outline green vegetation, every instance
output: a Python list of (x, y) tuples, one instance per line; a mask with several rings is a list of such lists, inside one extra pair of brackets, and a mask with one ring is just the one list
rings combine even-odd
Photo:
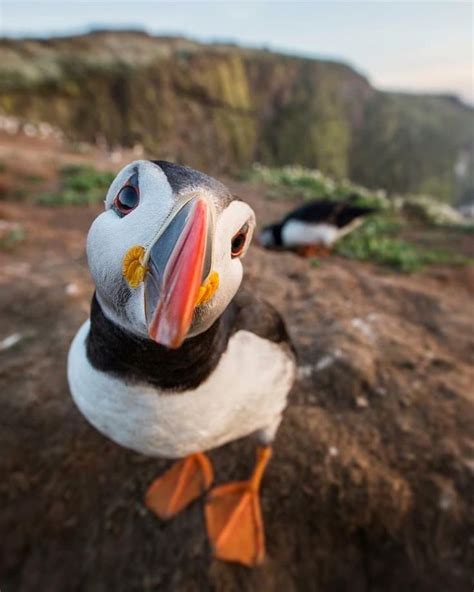
[(33, 185), (37, 185), (42, 183), (44, 182), (44, 178), (40, 175), (36, 174), (30, 174), (25, 176), (25, 181), (29, 184)]
[(44, 193), (39, 196), (37, 202), (46, 205), (85, 205), (98, 202), (104, 199), (106, 192), (114, 177), (114, 174), (110, 172), (97, 171), (94, 167), (81, 165), (70, 165), (61, 169), (60, 174), (60, 189), (56, 192)]
[(248, 181), (265, 183), (269, 188), (266, 197), (270, 199), (302, 199), (306, 200), (321, 199), (327, 199), (336, 200), (346, 198), (351, 194), (358, 197), (353, 202), (359, 205), (378, 208), (382, 210), (390, 207), (390, 202), (387, 198), (384, 191), (373, 191), (345, 180), (337, 182), (321, 173), (320, 171), (299, 166), (286, 166), (279, 168), (273, 168), (255, 164), (250, 171), (244, 173), (243, 178)]
[[(363, 125), (354, 135), (349, 176), (366, 185), (383, 187), (390, 191), (405, 194), (415, 193), (432, 195), (447, 203), (454, 203), (474, 187), (474, 154), (471, 141), (474, 136), (474, 121), (472, 109), (463, 105), (453, 97), (429, 96), (389, 93), (376, 93), (366, 106)], [(456, 175), (455, 171), (460, 162), (467, 169), (462, 179)]]
[(462, 215), (456, 210), (447, 204), (435, 200), (427, 196), (406, 196), (408, 197), (396, 199), (397, 206), (402, 209), (404, 213), (411, 218), (430, 224), (441, 225), (449, 225), (458, 227), (462, 227), (466, 224)]
[(385, 265), (404, 272), (414, 272), (427, 265), (440, 263), (453, 264), (464, 264), (469, 262), (467, 258), (450, 251), (427, 249), (396, 237), (403, 228), (403, 223), (392, 218), (384, 216), (374, 216), (353, 232), (342, 239), (336, 246), (336, 252), (348, 258), (374, 262)]
[(4, 227), (0, 225), (0, 250), (2, 251), (11, 250), (20, 243), (24, 241), (26, 237), (26, 233), (24, 227), (18, 224), (10, 224), (3, 221)]

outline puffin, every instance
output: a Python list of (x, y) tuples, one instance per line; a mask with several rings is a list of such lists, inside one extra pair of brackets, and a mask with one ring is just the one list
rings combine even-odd
[[(248, 249), (256, 223), (252, 208), (215, 179), (190, 168), (165, 161), (136, 160), (120, 170), (107, 192), (104, 209), (91, 224), (86, 246), (88, 264), (95, 286), (89, 318), (77, 331), (68, 354), (68, 381), (74, 402), (91, 425), (119, 445), (151, 457), (162, 457), (175, 460), (169, 469), (152, 482), (143, 497), (146, 507), (163, 520), (172, 518), (203, 494), (206, 530), (215, 558), (251, 566), (261, 563), (265, 556), (265, 538), (259, 494), (263, 474), (272, 454), (272, 447), (296, 374), (295, 352), (282, 317), (270, 304), (241, 287), (243, 275), (242, 260)], [(213, 487), (214, 471), (207, 451), (244, 437), (252, 437), (256, 448), (256, 462), (249, 479)]]
[(306, 204), (288, 213), (281, 221), (265, 226), (259, 234), (259, 243), (266, 248), (281, 248), (296, 251), (303, 256), (327, 255), (338, 240), (355, 229), (364, 221), (364, 217), (376, 211), (375, 208), (359, 206), (355, 203), (359, 197), (355, 194), (351, 194), (345, 201), (317, 200)]

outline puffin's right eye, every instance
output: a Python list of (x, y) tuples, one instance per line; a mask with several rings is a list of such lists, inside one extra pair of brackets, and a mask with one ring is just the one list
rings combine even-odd
[(131, 212), (132, 210), (136, 208), (139, 202), (139, 194), (137, 189), (131, 185), (125, 185), (119, 192), (116, 197), (113, 203), (113, 208), (120, 216), (124, 216)]

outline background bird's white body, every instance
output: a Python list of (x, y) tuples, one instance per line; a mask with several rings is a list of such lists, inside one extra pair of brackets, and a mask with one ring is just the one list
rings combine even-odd
[(348, 224), (340, 228), (335, 225), (326, 223), (315, 223), (307, 222), (295, 219), (291, 219), (282, 226), (282, 241), (284, 246), (291, 248), (309, 245), (322, 245), (328, 247), (332, 245), (338, 240), (353, 230), (363, 222), (363, 219), (355, 219)]
[(282, 226), (282, 243), (287, 247), (293, 247), (319, 244), (327, 246), (331, 245), (337, 239), (339, 230), (336, 226), (323, 223), (319, 224), (310, 223), (298, 220), (290, 220)]
[(194, 390), (180, 393), (162, 392), (152, 386), (128, 382), (93, 368), (86, 357), (85, 342), (89, 329), (88, 320), (77, 333), (69, 352), (68, 377), (73, 398), (82, 412), (91, 424), (118, 444), (147, 455), (174, 458), (217, 447), (230, 441), (255, 433), (263, 444), (271, 441), (281, 420), (281, 415), (287, 403), (287, 396), (294, 379), (295, 366), (292, 357), (278, 345), (247, 331), (239, 331), (233, 335), (219, 363), (207, 380)]

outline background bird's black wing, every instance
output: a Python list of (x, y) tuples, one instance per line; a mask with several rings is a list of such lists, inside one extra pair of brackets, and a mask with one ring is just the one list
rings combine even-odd
[(309, 223), (323, 223), (332, 224), (340, 228), (348, 224), (353, 220), (359, 217), (373, 213), (377, 209), (358, 205), (345, 201), (316, 200), (304, 205), (287, 214), (283, 221), (283, 223), (291, 219), (303, 221)]
[(294, 210), (285, 216), (283, 223), (291, 219), (299, 220), (310, 223), (322, 222), (326, 222), (330, 220), (338, 203), (328, 200), (319, 200), (317, 201), (313, 201)]
[(357, 218), (365, 216), (370, 214), (376, 211), (376, 208), (360, 206), (344, 203), (342, 207), (338, 210), (335, 213), (334, 223), (340, 228), (345, 226)]

